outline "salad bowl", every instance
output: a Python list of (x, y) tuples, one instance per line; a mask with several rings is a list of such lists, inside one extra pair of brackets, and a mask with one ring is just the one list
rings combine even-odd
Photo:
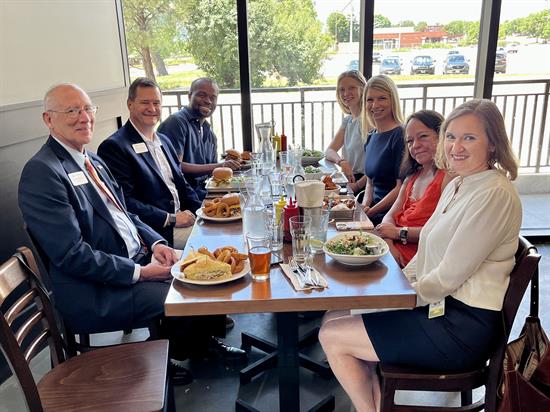
[(345, 265), (358, 266), (362, 266), (370, 264), (378, 260), (389, 252), (389, 248), (386, 242), (381, 238), (373, 234), (357, 231), (350, 231), (334, 236), (326, 242), (323, 249), (326, 254), (335, 260)]

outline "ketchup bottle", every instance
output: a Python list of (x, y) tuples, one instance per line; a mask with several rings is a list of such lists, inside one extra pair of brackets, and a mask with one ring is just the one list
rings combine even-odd
[(284, 133), (284, 127), (280, 136), (280, 150), (283, 151), (287, 151), (287, 137)]
[(299, 215), (299, 211), (296, 203), (293, 202), (292, 198), (290, 198), (289, 203), (283, 209), (283, 232), (284, 230), (283, 241), (286, 242), (291, 242), (292, 240), (290, 229), (290, 223), (289, 221), (291, 217)]

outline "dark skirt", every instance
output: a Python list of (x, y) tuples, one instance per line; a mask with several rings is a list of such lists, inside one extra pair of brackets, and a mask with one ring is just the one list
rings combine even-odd
[(445, 299), (445, 315), (428, 320), (428, 305), (412, 309), (362, 314), (364, 324), (379, 359), (384, 363), (421, 368), (425, 370), (457, 372), (476, 368), (484, 364), (490, 356), (502, 334), (502, 321), (501, 312), (471, 307), (449, 296)]

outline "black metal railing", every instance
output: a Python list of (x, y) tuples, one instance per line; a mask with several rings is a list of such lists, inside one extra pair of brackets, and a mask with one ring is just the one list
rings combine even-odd
[[(274, 120), (277, 132), (285, 131), (290, 143), (299, 144), (305, 148), (324, 150), (332, 139), (340, 126), (343, 115), (336, 101), (335, 88), (330, 86), (302, 87), (253, 89), (252, 100), (253, 118), (255, 123)], [(520, 161), (520, 167), (524, 173), (550, 172), (550, 116), (548, 112), (548, 102), (550, 90), (550, 79), (500, 80), (494, 83), (492, 100), (497, 104), (504, 116), (508, 133), (513, 147)], [(474, 84), (472, 80), (464, 82), (423, 82), (398, 84), (403, 111), (406, 116), (422, 108), (434, 109), (446, 115), (457, 106), (473, 96)], [(221, 154), (226, 148), (242, 149), (241, 107), (239, 90), (220, 90), (218, 107), (210, 120), (219, 139), (219, 150)], [(164, 92), (164, 118), (187, 103), (187, 90), (174, 90)]]

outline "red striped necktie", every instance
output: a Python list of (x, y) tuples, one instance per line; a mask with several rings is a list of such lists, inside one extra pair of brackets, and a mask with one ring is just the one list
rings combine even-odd
[(119, 202), (107, 186), (100, 178), (97, 172), (90, 161), (86, 155), (84, 162), (86, 168), (92, 179), (97, 186), (101, 191), (120, 211), (124, 212), (123, 208)]

